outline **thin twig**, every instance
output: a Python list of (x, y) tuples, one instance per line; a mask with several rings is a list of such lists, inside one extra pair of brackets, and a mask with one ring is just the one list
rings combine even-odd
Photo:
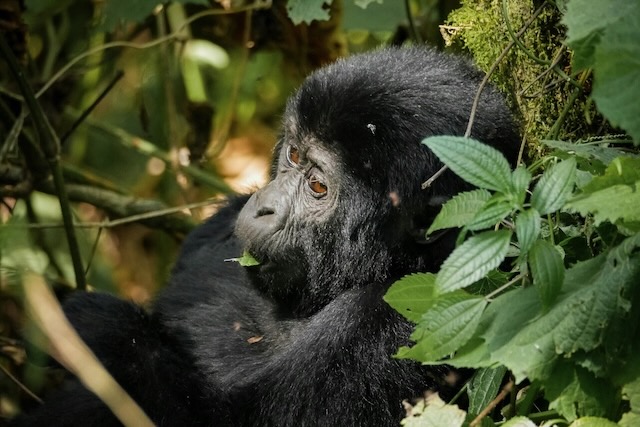
[(101, 51), (113, 48), (120, 47), (138, 49), (147, 49), (174, 40), (180, 40), (183, 29), (195, 21), (204, 17), (218, 15), (231, 14), (240, 12), (271, 8), (272, 0), (257, 0), (252, 3), (245, 6), (227, 10), (213, 9), (204, 11), (193, 15), (186, 20), (181, 27), (164, 37), (159, 38), (147, 43), (137, 43), (125, 41), (118, 41), (106, 43), (84, 52), (72, 59), (50, 78), (36, 94), (36, 98), (41, 96), (45, 92), (70, 69), (78, 62)]
[(517, 275), (512, 279), (503, 285), (493, 291), (484, 297), (487, 301), (491, 300), (491, 298), (514, 284), (520, 280), (526, 275), (522, 273), (521, 273)]
[[(542, 11), (546, 3), (543, 3), (533, 14), (517, 33), (515, 38), (510, 41), (493, 63), (482, 80), (476, 92), (472, 105), (467, 127), (463, 137), (467, 138), (470, 137), (481, 95), (490, 78), (509, 51), (510, 51), (515, 44), (515, 40), (521, 37), (540, 14)], [(445, 165), (426, 181), (422, 185), (422, 189), (429, 188), (437, 178), (443, 174), (449, 168)]]
[(104, 98), (113, 88), (118, 81), (124, 76), (124, 72), (122, 70), (118, 70), (113, 78), (104, 89), (92, 103), (92, 104), (87, 107), (73, 123), (71, 127), (66, 131), (60, 139), (62, 146), (66, 142), (69, 137), (97, 106)]
[(86, 289), (86, 282), (79, 248), (73, 225), (73, 219), (64, 181), (62, 170), (59, 163), (59, 141), (36, 98), (31, 87), (25, 77), (24, 73), (5, 39), (4, 34), (0, 34), (0, 51), (5, 58), (30, 110), (33, 122), (40, 138), (41, 147), (52, 173), (55, 189), (58, 196), (63, 221), (76, 281), (77, 289)]
[(42, 399), (36, 395), (18, 379), (13, 375), (12, 375), (10, 371), (1, 364), (0, 365), (0, 370), (12, 381), (34, 400), (41, 404), (44, 403)]
[(495, 399), (487, 405), (477, 417), (470, 423), (470, 427), (475, 427), (479, 425), (484, 417), (486, 417), (510, 392), (514, 385), (514, 381), (509, 381), (504, 387)]

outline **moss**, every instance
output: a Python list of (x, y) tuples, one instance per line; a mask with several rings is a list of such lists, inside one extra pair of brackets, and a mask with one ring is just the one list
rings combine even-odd
[[(562, 43), (565, 28), (560, 24), (561, 12), (556, 8), (548, 4), (520, 38), (521, 45), (514, 45), (506, 56), (499, 64), (491, 79), (508, 97), (510, 103), (520, 117), (525, 138), (531, 155), (541, 152), (539, 141), (547, 138), (570, 140), (583, 139), (610, 131), (587, 97), (590, 85), (588, 75), (573, 76), (573, 84), (565, 76), (571, 73), (570, 62), (570, 53)], [(456, 48), (470, 52), (479, 67), (487, 72), (512, 39), (504, 16), (503, 7), (507, 10), (508, 21), (514, 34), (529, 20), (540, 2), (529, 0), (463, 0), (461, 7), (450, 14), (448, 42)], [(581, 90), (576, 87), (580, 79), (585, 90)], [(571, 95), (578, 90), (579, 96)]]

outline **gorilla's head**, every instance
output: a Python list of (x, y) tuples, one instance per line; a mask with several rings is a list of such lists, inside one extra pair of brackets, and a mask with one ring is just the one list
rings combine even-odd
[[(274, 151), (270, 182), (251, 197), (239, 216), (235, 232), (249, 250), (261, 263), (253, 272), (260, 288), (279, 301), (285, 301), (295, 314), (308, 316), (346, 290), (371, 284), (386, 287), (394, 280), (411, 272), (435, 269), (451, 250), (451, 238), (424, 245), (424, 230), (433, 219), (443, 201), (465, 188), (465, 184), (452, 174), (445, 174), (428, 190), (421, 190), (421, 184), (443, 165), (420, 141), (430, 135), (464, 135), (473, 99), (483, 75), (465, 60), (422, 48), (386, 49), (345, 59), (312, 74), (289, 101), (284, 117), (282, 136)], [(486, 87), (480, 100), (471, 136), (501, 150), (508, 158), (515, 159), (519, 140), (513, 120), (501, 96), (492, 87)]]

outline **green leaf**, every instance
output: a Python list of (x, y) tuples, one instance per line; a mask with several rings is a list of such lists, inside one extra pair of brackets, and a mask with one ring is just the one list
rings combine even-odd
[(547, 140), (541, 140), (542, 143), (547, 146), (561, 151), (566, 153), (587, 159), (595, 159), (607, 165), (617, 157), (626, 156), (637, 157), (637, 154), (628, 153), (613, 147), (608, 147), (608, 142), (603, 142), (599, 145), (575, 143), (563, 141)]
[(501, 425), (501, 427), (537, 427), (535, 426), (537, 425), (527, 418), (523, 416), (518, 416), (508, 420), (508, 421)]
[(406, 276), (394, 283), (388, 290), (385, 296), (383, 297), (384, 301), (409, 320), (418, 323), (422, 316), (433, 304), (436, 298), (435, 287), (435, 280), (436, 276), (432, 273), (420, 273)]
[(235, 258), (225, 259), (225, 262), (238, 262), (241, 266), (246, 267), (248, 267), (260, 265), (260, 261), (256, 260), (249, 252), (245, 250), (242, 255), (241, 257)]
[(634, 427), (640, 425), (640, 377), (624, 386), (622, 391), (624, 399), (629, 401), (630, 407), (630, 411), (624, 414), (619, 424), (622, 427)]
[(556, 410), (569, 421), (586, 416), (601, 417), (613, 412), (619, 403), (619, 393), (613, 385), (605, 379), (596, 378), (594, 374), (582, 368), (577, 367), (567, 362), (562, 362), (557, 367), (552, 376), (543, 382), (545, 390), (545, 396), (549, 401), (549, 408)]
[(529, 253), (529, 264), (533, 278), (534, 285), (538, 290), (544, 308), (549, 308), (560, 292), (564, 278), (565, 271), (562, 257), (553, 245), (546, 241), (542, 240), (536, 240)]
[(577, 263), (566, 271), (562, 292), (555, 303), (546, 313), (542, 314), (541, 305), (535, 289), (531, 287), (512, 290), (498, 297), (487, 309), (480, 324), (488, 321), (489, 325), (482, 335), (493, 360), (508, 367), (520, 382), (525, 376), (533, 380), (551, 377), (559, 355), (571, 355), (579, 351), (590, 351), (600, 347), (612, 318), (629, 307), (629, 301), (624, 299), (624, 290), (636, 285), (640, 279), (640, 256), (637, 252), (640, 245), (640, 234), (627, 239), (612, 250), (587, 261)]
[(287, 9), (288, 15), (292, 22), (297, 25), (303, 22), (310, 24), (313, 20), (322, 21), (326, 21), (330, 19), (328, 8), (332, 3), (333, 0), (287, 0)]
[(616, 423), (604, 418), (594, 417), (583, 417), (576, 420), (568, 427), (621, 427)]
[(486, 203), (492, 196), (487, 190), (481, 189), (460, 193), (445, 203), (440, 211), (427, 231), (427, 235), (440, 229), (462, 227), (472, 220), (477, 213), (481, 210)]
[(465, 412), (459, 409), (458, 405), (448, 405), (435, 393), (428, 396), (426, 399), (419, 402), (411, 409), (411, 414), (401, 421), (401, 425), (407, 427), (462, 427), (465, 419)]
[(539, 236), (541, 228), (541, 219), (539, 214), (536, 210), (532, 208), (519, 213), (515, 220), (515, 229), (520, 249), (521, 254), (526, 254)]
[[(427, 364), (445, 364), (449, 366), (460, 368), (487, 368), (495, 365), (491, 358), (484, 340), (478, 337), (472, 337), (468, 342), (457, 350), (454, 356), (452, 357), (436, 363), (424, 363)], [(478, 335), (478, 330), (474, 333)]]
[(410, 338), (418, 343), (410, 348), (402, 347), (396, 356), (400, 358), (410, 358), (421, 361), (435, 361), (449, 355), (466, 343), (473, 334), (487, 302), (484, 298), (471, 295), (463, 291), (456, 291), (439, 296), (432, 308), (425, 313)]
[(513, 171), (511, 179), (513, 190), (516, 197), (517, 202), (520, 207), (523, 204), (526, 197), (526, 192), (532, 179), (532, 176), (528, 169), (523, 166), (519, 166)]
[(589, 184), (584, 187), (582, 193), (575, 196), (566, 204), (566, 208), (572, 211), (581, 213), (582, 215), (593, 214), (597, 225), (606, 220), (614, 223), (619, 220), (630, 222), (640, 221), (640, 191), (640, 159), (630, 158), (618, 158), (611, 162), (603, 176), (594, 178)]
[(545, 171), (535, 187), (531, 199), (532, 207), (536, 209), (540, 215), (543, 215), (557, 211), (562, 207), (570, 195), (574, 187), (576, 178), (576, 160), (572, 158), (560, 162), (554, 165)]
[(595, 50), (594, 81), (592, 96), (599, 110), (615, 126), (619, 126), (628, 132), (636, 144), (640, 144), (640, 104), (638, 100), (640, 96), (640, 42), (640, 5), (630, 13), (624, 16), (614, 25), (608, 26)]
[(473, 376), (468, 385), (467, 391), (469, 398), (469, 414), (475, 417), (495, 399), (500, 388), (502, 380), (506, 372), (506, 367), (501, 366), (497, 368), (486, 368), (478, 370)]
[(592, 67), (594, 61), (593, 54), (596, 47), (600, 42), (603, 31), (608, 27), (615, 26), (617, 22), (624, 17), (638, 10), (637, 0), (594, 1), (590, 0), (572, 0), (568, 2), (566, 13), (561, 21), (567, 26), (567, 38), (566, 42), (574, 51), (573, 65), (575, 70)]
[(467, 229), (473, 231), (479, 230), (495, 226), (498, 223), (508, 216), (513, 210), (513, 204), (503, 195), (498, 193), (491, 198), (486, 204), (473, 218), (466, 226)]
[(478, 187), (508, 193), (511, 186), (511, 175), (509, 163), (501, 153), (492, 147), (470, 138), (451, 136), (435, 136), (424, 139), (423, 143), (435, 153), (437, 157), (455, 173), (466, 181)]
[(505, 230), (484, 232), (472, 237), (452, 252), (442, 265), (436, 280), (436, 285), (441, 293), (463, 288), (475, 282), (483, 277), (491, 270), (497, 267), (504, 259), (508, 250), (511, 236), (511, 232)]

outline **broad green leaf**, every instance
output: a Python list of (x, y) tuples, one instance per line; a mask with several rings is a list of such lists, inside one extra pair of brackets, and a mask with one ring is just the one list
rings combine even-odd
[[(472, 337), (468, 342), (457, 350), (454, 356), (437, 362), (422, 362), (425, 364), (430, 364), (434, 365), (441, 364), (458, 368), (486, 368), (494, 366), (495, 364), (491, 359), (485, 342), (482, 338)], [(478, 329), (474, 334), (478, 335)]]
[(556, 410), (569, 421), (574, 420), (579, 417), (602, 417), (614, 411), (619, 403), (619, 393), (613, 385), (606, 379), (597, 378), (594, 374), (582, 368), (576, 367), (571, 363), (562, 361), (557, 367), (552, 376), (543, 382), (545, 390), (545, 398), (550, 402), (549, 407)]
[(537, 427), (535, 426), (537, 425), (527, 418), (523, 416), (518, 416), (508, 420), (508, 421), (501, 425), (501, 427)]
[(330, 6), (333, 0), (287, 0), (287, 9), (288, 15), (292, 22), (297, 25), (303, 22), (310, 24), (313, 20), (322, 21), (326, 21), (330, 19), (330, 15), (325, 5)]
[(484, 232), (472, 237), (452, 252), (442, 265), (436, 280), (436, 285), (440, 292), (447, 292), (468, 286), (482, 278), (490, 271), (500, 265), (507, 253), (511, 237), (511, 232), (505, 230)]
[(605, 418), (595, 417), (583, 417), (572, 422), (569, 427), (620, 427), (620, 425)]
[(519, 213), (515, 220), (515, 229), (521, 253), (522, 254), (526, 254), (539, 236), (541, 228), (541, 219), (539, 214), (535, 209), (531, 208), (531, 209), (526, 210)]
[(508, 216), (513, 210), (513, 206), (511, 202), (504, 197), (504, 195), (497, 193), (499, 194), (493, 196), (491, 200), (487, 202), (485, 206), (480, 210), (466, 226), (467, 230), (475, 231), (480, 230), (494, 226)]
[(385, 296), (383, 297), (384, 301), (409, 320), (417, 323), (425, 312), (432, 306), (436, 297), (435, 288), (435, 280), (436, 276), (432, 273), (420, 273), (406, 276), (394, 283), (388, 290)]
[(502, 366), (495, 368), (484, 368), (476, 371), (468, 385), (467, 391), (469, 398), (469, 414), (475, 417), (495, 399), (500, 388), (502, 380), (506, 372), (506, 368)]
[(426, 399), (419, 402), (411, 409), (411, 414), (402, 420), (400, 424), (406, 427), (462, 427), (465, 419), (466, 413), (456, 405), (452, 405), (446, 404), (436, 393), (428, 396)]
[(427, 235), (440, 229), (460, 227), (464, 226), (473, 219), (491, 197), (491, 195), (487, 190), (481, 189), (461, 193), (455, 196), (444, 204), (442, 208), (427, 231)]
[(613, 160), (608, 166), (604, 174), (601, 176), (595, 178), (587, 185), (582, 188), (583, 193), (592, 193), (599, 190), (605, 189), (612, 186), (620, 184), (633, 186), (638, 181), (640, 181), (640, 158), (635, 158), (622, 157)]
[(474, 332), (487, 302), (484, 298), (471, 295), (463, 291), (456, 291), (439, 296), (432, 308), (425, 313), (411, 336), (412, 340), (416, 341), (416, 345), (410, 348), (403, 347), (398, 351), (397, 358), (410, 358), (421, 361), (435, 361), (449, 355), (467, 342)]
[(577, 195), (570, 199), (566, 206), (567, 209), (581, 213), (582, 215), (593, 214), (597, 224), (607, 220), (615, 223), (616, 221), (633, 222), (640, 221), (640, 191), (640, 159), (623, 157), (615, 159), (611, 162), (602, 176), (595, 178), (582, 189), (582, 193)]
[(633, 0), (636, 4), (635, 9), (614, 24), (607, 27), (602, 36), (601, 41), (595, 48), (594, 82), (592, 96), (599, 110), (614, 126), (618, 126), (627, 131), (634, 141), (636, 145), (640, 144), (640, 102), (640, 47), (640, 2)]
[(540, 215), (543, 215), (554, 212), (562, 208), (574, 188), (576, 176), (576, 160), (572, 158), (560, 162), (554, 165), (545, 171), (535, 187), (531, 199), (531, 206), (536, 209)]
[(595, 48), (599, 43), (603, 32), (607, 27), (614, 26), (622, 18), (638, 10), (637, 0), (620, 0), (604, 1), (582, 0), (572, 0), (568, 2), (566, 13), (561, 21), (567, 26), (567, 38), (566, 42), (574, 51), (573, 65), (576, 70), (592, 67), (594, 61), (593, 56)]
[(619, 220), (627, 222), (633, 222), (640, 221), (640, 180), (632, 186), (624, 185), (617, 185), (588, 194), (581, 194), (573, 198), (567, 203), (566, 208), (572, 211), (581, 213), (582, 215), (593, 214), (596, 226), (606, 220), (615, 223)]
[(549, 308), (560, 292), (564, 278), (565, 271), (562, 257), (552, 244), (543, 240), (536, 240), (529, 253), (529, 264), (533, 279), (534, 284), (539, 293), (544, 308)]
[(623, 156), (637, 157), (637, 155), (631, 153), (627, 153), (617, 148), (611, 147), (607, 147), (608, 143), (604, 142), (600, 145), (566, 142), (567, 141), (542, 140), (541, 142), (547, 146), (564, 152), (584, 158), (598, 160), (605, 165), (607, 165), (616, 158)]
[(571, 355), (579, 351), (592, 351), (600, 346), (613, 316), (628, 309), (630, 303), (622, 297), (624, 290), (637, 284), (640, 279), (640, 255), (636, 252), (640, 244), (640, 234), (627, 239), (612, 250), (587, 261), (577, 263), (566, 271), (562, 292), (555, 303), (546, 313), (542, 314), (541, 305), (535, 289), (531, 287), (510, 291), (497, 298), (488, 308), (481, 322), (489, 322), (486, 332), (482, 334), (493, 360), (507, 366), (520, 382), (525, 376), (533, 380), (549, 378), (560, 354)]
[(435, 153), (437, 157), (455, 173), (466, 181), (478, 187), (508, 193), (510, 189), (511, 173), (509, 164), (505, 157), (497, 150), (490, 146), (469, 138), (450, 136), (435, 136), (424, 139), (423, 143)]
[(520, 207), (523, 204), (526, 197), (526, 191), (528, 188), (532, 178), (531, 172), (527, 171), (529, 170), (523, 166), (518, 166), (513, 172), (511, 177), (514, 194), (517, 202)]
[(635, 427), (640, 425), (640, 377), (624, 386), (622, 391), (624, 399), (629, 401), (630, 407), (630, 411), (624, 414), (619, 424), (622, 427)]

